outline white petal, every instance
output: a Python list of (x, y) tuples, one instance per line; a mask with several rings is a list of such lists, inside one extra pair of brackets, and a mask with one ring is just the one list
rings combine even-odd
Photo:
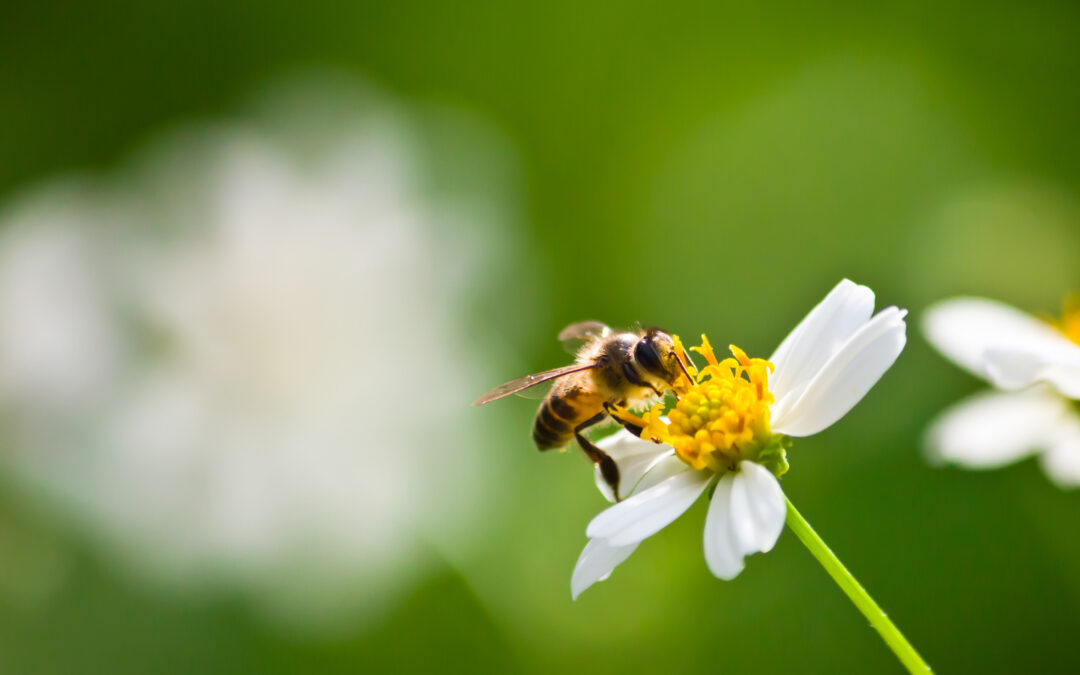
[(687, 465), (676, 456), (673, 449), (669, 449), (667, 453), (656, 458), (636, 485), (632, 486), (628, 491), (632, 490), (633, 493), (639, 493), (649, 489), (674, 476), (687, 470)]
[[(625, 429), (621, 430), (597, 442), (598, 447), (612, 457), (619, 469), (620, 474), (619, 489), (621, 498), (628, 496), (644, 475), (654, 464), (659, 457), (672, 452), (671, 446), (654, 443), (635, 436)], [(604, 479), (598, 467), (594, 467), (594, 476), (597, 487), (609, 501), (616, 501), (611, 488)]]
[(947, 357), (976, 375), (985, 378), (989, 377), (986, 367), (986, 352), (991, 348), (1014, 345), (1029, 345), (1033, 351), (1072, 345), (1059, 333), (1049, 325), (1008, 305), (987, 299), (962, 297), (947, 300), (934, 304), (923, 313), (922, 329), (926, 339)]
[(1052, 430), (1049, 449), (1041, 457), (1041, 461), (1044, 471), (1057, 486), (1067, 488), (1080, 486), (1080, 418), (1071, 412)]
[(730, 514), (733, 532), (744, 554), (770, 551), (774, 546), (784, 526), (786, 511), (786, 502), (778, 480), (769, 470), (753, 462), (745, 461), (740, 464), (732, 486)]
[(1050, 340), (1032, 341), (988, 348), (985, 355), (985, 368), (990, 380), (998, 387), (1009, 390), (1025, 388), (1036, 382), (1047, 382), (1064, 395), (1074, 399), (1080, 399), (1080, 346), (1063, 338)]
[(808, 314), (785, 339), (769, 359), (776, 367), (769, 383), (770, 389), (779, 401), (813, 378), (830, 356), (870, 319), (874, 304), (874, 294), (869, 288), (844, 279), (816, 306)]
[(606, 539), (611, 546), (623, 546), (639, 542), (662, 529), (686, 511), (707, 487), (712, 475), (692, 470), (688, 467), (681, 472), (608, 508), (596, 516), (587, 527), (586, 533), (588, 537)]
[[(622, 474), (623, 465), (620, 465), (620, 482), (619, 487), (620, 495), (624, 499), (633, 494), (642, 492), (687, 469), (687, 465), (676, 457), (674, 449), (669, 446), (663, 445), (658, 447), (662, 454), (655, 456), (634, 457), (629, 465), (631, 472)], [(596, 482), (601, 491), (609, 501), (614, 502), (611, 489), (603, 479), (598, 468), (594, 468)]]
[(1067, 405), (1064, 399), (1044, 387), (1020, 392), (983, 392), (967, 398), (946, 409), (929, 427), (926, 434), (927, 449), (933, 459), (957, 463), (970, 468), (996, 468), (1018, 460), (1041, 448), (1047, 447), (1052, 430), (1058, 426), (1067, 413)]
[(710, 571), (719, 578), (729, 580), (738, 575), (744, 567), (744, 558), (752, 553), (769, 551), (774, 547), (784, 526), (786, 511), (786, 502), (778, 481), (768, 470), (752, 462), (743, 461), (735, 474), (728, 473), (721, 478), (711, 500), (705, 526), (704, 539), (705, 558)]
[(596, 445), (606, 452), (617, 462), (636, 456), (661, 454), (665, 447), (634, 435), (625, 429), (620, 430), (596, 442)]
[(730, 510), (731, 494), (735, 477), (729, 473), (721, 478), (712, 497), (706, 518), (704, 533), (704, 552), (707, 565), (712, 574), (721, 579), (730, 580), (736, 577), (743, 569), (743, 556), (738, 545), (732, 527)]
[(571, 585), (572, 599), (576, 600), (581, 593), (595, 583), (606, 579), (616, 567), (628, 558), (638, 546), (637, 542), (626, 546), (612, 546), (604, 540), (598, 539), (590, 539), (579, 557), (572, 574)]
[(880, 312), (858, 330), (828, 361), (794, 401), (778, 401), (773, 408), (773, 428), (775, 432), (795, 436), (808, 436), (823, 430), (838, 420), (860, 401), (897, 359), (906, 342), (905, 310), (889, 307)]

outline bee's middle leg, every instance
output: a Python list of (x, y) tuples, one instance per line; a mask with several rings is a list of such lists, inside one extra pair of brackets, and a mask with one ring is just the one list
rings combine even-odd
[(605, 481), (612, 489), (616, 501), (620, 501), (619, 489), (620, 474), (617, 464), (608, 454), (599, 448), (582, 434), (583, 430), (602, 421), (609, 414), (605, 411), (600, 413), (576, 426), (573, 432), (579, 445), (591, 461), (600, 469), (601, 475)]

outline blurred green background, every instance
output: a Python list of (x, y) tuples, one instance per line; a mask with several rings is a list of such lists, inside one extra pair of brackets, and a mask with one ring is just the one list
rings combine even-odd
[[(536, 334), (490, 364), (497, 382), (566, 361), (553, 337), (566, 323), (591, 317), (619, 326), (641, 321), (765, 355), (842, 276), (871, 286), (880, 302), (910, 308), (909, 346), (896, 366), (852, 413), (828, 432), (796, 444), (783, 488), (938, 672), (1070, 672), (1080, 667), (1072, 636), (1080, 615), (1080, 494), (1055, 490), (1032, 462), (985, 474), (928, 466), (921, 455), (920, 433), (935, 412), (982, 385), (936, 356), (917, 334), (918, 312), (932, 300), (960, 293), (988, 294), (1037, 312), (1055, 313), (1066, 292), (1080, 290), (1080, 88), (1080, 6), (1066, 2), (863, 5), (655, 3), (517, 5), (501, 3), (16, 2), (0, 11), (0, 196), (60, 171), (113, 168), (159, 131), (192, 119), (229, 118), (254, 89), (301, 68), (328, 67), (363, 76), (402, 101), (464, 110), (498, 130), (516, 154), (520, 172), (522, 246), (500, 253), (518, 283), (485, 279), (488, 289), (526, 288), (528, 298), (499, 298), (509, 312), (476, 307), (462, 319), (474, 335)], [(187, 598), (146, 590), (30, 501), (0, 496), (0, 555), (8, 577), (0, 594), (0, 671), (16, 673), (291, 672), (896, 672), (900, 666), (790, 532), (732, 583), (718, 582), (705, 569), (700, 542), (704, 508), (696, 509), (649, 542), (606, 581), (571, 603), (568, 583), (589, 520), (604, 504), (581, 457), (538, 455), (528, 439), (533, 403), (511, 398), (478, 411), (463, 400), (460, 414), (474, 416), (509, 469), (510, 481), (487, 508), (493, 517), (472, 555), (443, 563), (377, 622), (313, 634), (267, 624), (239, 597)], [(30, 580), (50, 564), (64, 569), (60, 590), (37, 597)]]

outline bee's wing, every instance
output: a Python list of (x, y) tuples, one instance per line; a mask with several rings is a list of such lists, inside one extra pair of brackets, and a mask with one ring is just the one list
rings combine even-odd
[(514, 393), (514, 396), (529, 400), (539, 401), (544, 399), (552, 389), (556, 380), (549, 380)]
[(574, 373), (598, 367), (591, 362), (590, 364), (574, 364), (522, 377), (502, 385), (493, 389), (475, 401), (472, 405), (479, 406), (518, 392), (538, 384)]
[(612, 333), (612, 329), (603, 323), (596, 321), (586, 321), (568, 325), (559, 333), (558, 338), (562, 343), (565, 350), (572, 354), (576, 354), (584, 343), (597, 339), (605, 338)]

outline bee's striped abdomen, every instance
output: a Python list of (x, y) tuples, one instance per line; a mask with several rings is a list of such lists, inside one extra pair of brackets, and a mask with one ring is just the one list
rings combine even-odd
[(573, 437), (576, 426), (592, 417), (596, 413), (586, 406), (582, 407), (576, 406), (572, 401), (574, 395), (563, 395), (553, 392), (542, 403), (534, 420), (533, 439), (540, 450), (560, 448), (568, 444)]

